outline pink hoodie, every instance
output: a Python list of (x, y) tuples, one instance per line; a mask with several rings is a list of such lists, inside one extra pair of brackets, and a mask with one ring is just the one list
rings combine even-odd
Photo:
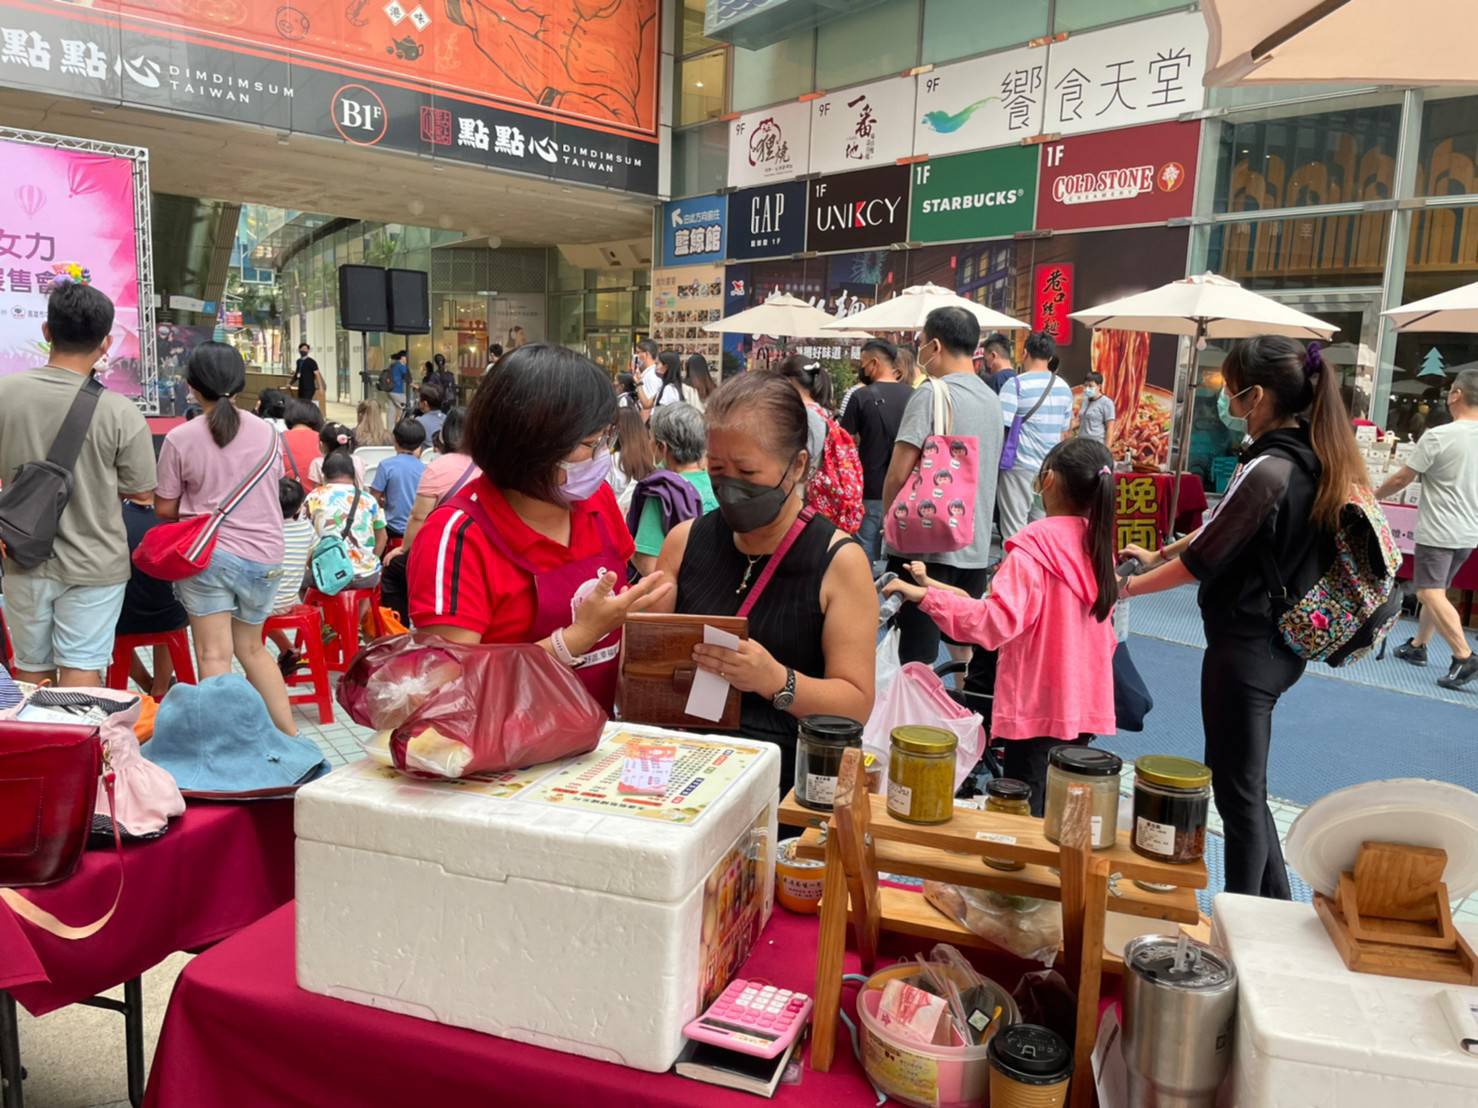
[(1082, 733), (1113, 734), (1116, 729), (1111, 661), (1116, 645), (1111, 619), (1099, 623), (1090, 612), (1098, 589), (1085, 546), (1086, 518), (1056, 515), (1032, 523), (1005, 543), (1007, 554), (986, 597), (978, 601), (937, 589), (927, 591), (921, 607), (949, 637), (999, 651), (991, 736), (1004, 739), (1048, 737), (1074, 740)]

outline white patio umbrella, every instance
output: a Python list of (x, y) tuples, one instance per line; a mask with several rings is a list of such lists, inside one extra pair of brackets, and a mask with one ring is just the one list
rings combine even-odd
[(1392, 320), (1398, 332), (1409, 333), (1428, 332), (1478, 332), (1478, 283), (1472, 283), (1382, 313)]
[(1325, 347), (1320, 351), (1324, 362), (1331, 365), (1338, 366), (1375, 367), (1378, 359), (1374, 350), (1366, 344), (1343, 342)]
[[(1093, 328), (1137, 331), (1193, 337), (1193, 352), (1201, 349), (1207, 339), (1244, 338), (1273, 333), (1299, 339), (1328, 339), (1338, 328), (1334, 325), (1305, 314), (1279, 302), (1246, 289), (1235, 282), (1208, 272), (1174, 281), (1164, 286), (1069, 314), (1071, 318)], [(1194, 387), (1188, 387), (1177, 408), (1180, 441), (1172, 486), (1170, 517), (1172, 526), (1178, 510), (1180, 480), (1189, 450)]]
[(829, 325), (828, 330), (860, 329), (872, 332), (887, 331), (915, 331), (921, 329), (930, 313), (941, 307), (960, 307), (974, 315), (983, 331), (1029, 329), (1029, 325), (934, 284), (924, 284), (905, 288), (896, 296)]
[(705, 324), (703, 330), (712, 333), (763, 335), (779, 338), (812, 337), (863, 338), (871, 337), (865, 332), (841, 331), (829, 326), (838, 322), (836, 318), (825, 311), (789, 294), (778, 293), (771, 296), (763, 303), (715, 322)]
[(1209, 33), (1205, 84), (1212, 87), (1239, 84), (1333, 82), (1392, 85), (1471, 84), (1478, 81), (1470, 32), (1474, 14), (1471, 0), (1202, 0), (1201, 8)]

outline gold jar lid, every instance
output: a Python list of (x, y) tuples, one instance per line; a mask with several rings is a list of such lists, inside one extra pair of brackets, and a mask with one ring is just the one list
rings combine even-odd
[(1194, 760), (1177, 756), (1153, 754), (1142, 756), (1135, 761), (1135, 773), (1137, 778), (1151, 784), (1169, 788), (1188, 790), (1204, 788), (1211, 783), (1212, 773), (1209, 767)]
[(906, 753), (929, 755), (942, 755), (953, 752), (957, 745), (957, 735), (947, 730), (931, 726), (917, 725), (908, 725), (894, 729), (891, 733), (891, 743), (894, 748)]

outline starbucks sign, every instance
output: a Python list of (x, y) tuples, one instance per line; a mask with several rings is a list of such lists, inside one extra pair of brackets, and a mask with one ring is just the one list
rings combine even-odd
[(920, 242), (949, 242), (1007, 236), (1033, 228), (1036, 202), (1037, 148), (1016, 146), (934, 159), (914, 165), (909, 240)]

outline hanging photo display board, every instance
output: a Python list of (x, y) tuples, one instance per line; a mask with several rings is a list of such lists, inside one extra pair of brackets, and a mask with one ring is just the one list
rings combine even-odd
[(742, 115), (729, 122), (728, 185), (735, 189), (787, 180), (806, 174), (810, 169), (811, 104), (795, 101)]
[(720, 265), (686, 265), (653, 269), (652, 274), (651, 337), (662, 347), (678, 351), (685, 356), (696, 353), (701, 354), (712, 364), (718, 364), (722, 351), (722, 335), (703, 331), (703, 325), (722, 319), (724, 302), (724, 268)]
[(1048, 50), (1044, 48), (1021, 48), (939, 67), (917, 77), (917, 99), (912, 153), (936, 155), (1007, 145), (1042, 132)]
[(910, 76), (858, 86), (830, 93), (812, 101), (810, 171), (823, 173), (844, 172), (870, 166), (894, 163), (912, 155), (916, 80)]

